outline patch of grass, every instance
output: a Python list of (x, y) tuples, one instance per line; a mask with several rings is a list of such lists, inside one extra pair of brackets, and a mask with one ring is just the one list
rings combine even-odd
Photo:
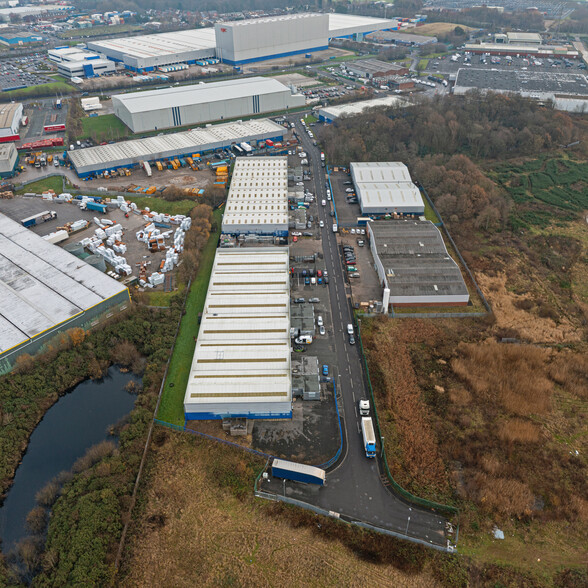
[(314, 116), (312, 114), (308, 114), (310, 115), (305, 116), (304, 120), (307, 125), (311, 123), (313, 123), (317, 122), (318, 119)]
[(137, 204), (141, 209), (149, 208), (158, 212), (173, 215), (179, 214), (188, 215), (197, 203), (193, 200), (167, 201), (161, 198), (151, 197), (140, 197), (129, 194), (126, 199)]
[[(58, 194), (63, 192), (62, 176), (52, 176), (27, 184), (16, 192), (20, 194), (29, 192), (33, 192), (38, 194), (50, 190), (54, 190), (54, 192)], [(66, 186), (70, 185), (66, 178)]]
[(441, 221), (440, 220), (429, 203), (426, 199), (423, 199), (423, 200), (425, 204), (425, 218), (430, 221), (434, 223), (438, 223)]
[(516, 204), (510, 216), (510, 223), (513, 229), (545, 228), (555, 221), (568, 221), (573, 219), (576, 213), (586, 208), (585, 194), (588, 187), (588, 163), (563, 158), (563, 157), (543, 156), (517, 164), (510, 163), (497, 166), (489, 175), (499, 183), (509, 194)]
[(426, 69), (428, 65), (429, 61), (429, 59), (420, 59), (418, 64), (417, 65), (417, 71), (422, 71)]
[(156, 291), (146, 292), (147, 298), (148, 296), (150, 306), (169, 307), (173, 298), (177, 296), (183, 297), (184, 289), (185, 291), (186, 284), (180, 283), (177, 289), (173, 292), (168, 292)]
[(217, 230), (211, 234), (208, 242), (202, 251), (198, 275), (192, 283), (186, 304), (185, 311), (169, 368), (158, 413), (157, 418), (166, 422), (178, 425), (184, 425), (183, 401), (196, 342), (195, 339), (199, 330), (198, 315), (203, 309), (217, 244), (223, 212), (216, 210), (213, 215)]
[(113, 114), (107, 114), (94, 117), (86, 117), (82, 119), (82, 136), (79, 138), (86, 138), (91, 137), (98, 143), (105, 141), (118, 139), (132, 134), (125, 124)]
[(3, 98), (11, 100), (21, 99), (50, 94), (55, 94), (59, 93), (64, 94), (69, 94), (74, 92), (77, 90), (65, 82), (57, 81), (58, 82), (38, 85), (2, 93)]

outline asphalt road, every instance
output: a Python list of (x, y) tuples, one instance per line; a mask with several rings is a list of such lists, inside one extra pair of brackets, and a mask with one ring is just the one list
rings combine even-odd
[[(445, 534), (446, 519), (437, 513), (409, 505), (391, 492), (385, 476), (379, 469), (378, 460), (365, 457), (358, 413), (358, 401), (362, 398), (369, 398), (365, 385), (364, 376), (358, 345), (349, 345), (346, 325), (353, 322), (349, 300), (350, 292), (344, 278), (344, 272), (335, 234), (332, 230), (333, 219), (329, 215), (330, 207), (318, 206), (319, 219), (324, 221), (325, 227), (321, 229), (325, 265), (330, 277), (329, 293), (334, 331), (333, 335), (338, 367), (337, 382), (339, 406), (344, 432), (344, 445), (341, 459), (327, 475), (327, 484), (319, 489), (305, 485), (288, 484), (286, 493), (294, 498), (306, 501), (349, 518), (356, 519), (438, 546), (446, 547), (447, 541)], [(312, 166), (317, 203), (326, 198), (325, 171), (320, 162), (320, 149), (313, 146), (299, 119), (292, 116), (298, 134)]]

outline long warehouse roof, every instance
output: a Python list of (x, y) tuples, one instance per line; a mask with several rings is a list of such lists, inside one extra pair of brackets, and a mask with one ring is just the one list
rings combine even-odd
[(394, 20), (355, 15), (336, 13), (329, 13), (329, 32), (332, 37), (345, 34), (351, 34), (354, 29), (362, 29), (360, 32), (383, 30), (394, 28), (398, 25), (398, 21)]
[(319, 115), (328, 115), (327, 118), (331, 119), (343, 116), (350, 116), (360, 114), (370, 108), (385, 106), (408, 105), (408, 103), (402, 98), (395, 96), (386, 96), (386, 97), (344, 104), (325, 107), (319, 110)]
[(57, 246), (49, 243), (41, 237), (0, 213), (0, 352), (5, 351), (68, 320), (127, 289), (113, 279)]
[(108, 40), (91, 41), (92, 48), (98, 48), (114, 50), (136, 58), (147, 58), (207, 49), (215, 50), (216, 46), (216, 41), (214, 28), (205, 28), (179, 31)]
[(185, 405), (219, 403), (226, 404), (248, 402), (282, 402), (291, 400), (289, 317), (289, 252), (287, 248), (265, 248), (217, 249), (185, 396)]
[[(94, 49), (110, 50), (122, 53), (135, 58), (142, 59), (183, 53), (197, 50), (216, 49), (215, 27), (203, 28), (107, 40), (93, 41), (89, 42), (89, 46)], [(393, 20), (352, 15), (336, 14), (329, 14), (328, 36), (334, 37), (352, 34), (354, 32), (368, 32), (393, 28), (397, 26), (397, 21)], [(273, 17), (262, 20), (282, 19), (286, 18), (297, 19), (312, 16), (314, 14), (298, 14)], [(244, 26), (248, 24), (253, 24), (263, 19), (248, 19), (250, 20), (230, 22), (231, 25)]]
[(0, 128), (6, 128), (11, 127), (14, 119), (15, 113), (19, 107), (23, 105), (20, 103), (9, 103), (0, 105)]
[(223, 227), (232, 227), (240, 225), (263, 225), (284, 224), (288, 223), (288, 183), (287, 176), (288, 170), (287, 157), (237, 157), (235, 163), (223, 219)]
[(270, 94), (278, 92), (290, 92), (289, 88), (275, 79), (262, 77), (253, 77), (233, 80), (188, 85), (134, 93), (117, 95), (112, 97), (118, 101), (131, 113), (149, 112), (160, 109), (178, 107), (182, 107), (240, 98), (247, 96)]
[(229, 144), (233, 142), (241, 142), (252, 136), (260, 135), (283, 136), (284, 128), (268, 119), (256, 119), (248, 121), (222, 124), (193, 129), (189, 131), (156, 136), (77, 150), (69, 151), (68, 155), (78, 172), (87, 168), (106, 169), (111, 166), (128, 164), (142, 160), (150, 161), (166, 153), (173, 154), (203, 151), (213, 148), (220, 144)]

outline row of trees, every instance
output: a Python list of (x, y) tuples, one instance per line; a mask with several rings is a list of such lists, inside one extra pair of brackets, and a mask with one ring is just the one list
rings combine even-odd
[(542, 150), (551, 148), (577, 140), (580, 134), (570, 115), (542, 106), (534, 101), (520, 97), (491, 93), (484, 95), (478, 92), (471, 92), (465, 96), (446, 96), (423, 100), (411, 107), (378, 108), (359, 116), (341, 118), (333, 125), (324, 129), (323, 135), (330, 160), (334, 162), (365, 161), (383, 161), (391, 157), (411, 162), (416, 158), (431, 154), (452, 155), (458, 153), (464, 153), (476, 158), (500, 159), (506, 157), (535, 154)]

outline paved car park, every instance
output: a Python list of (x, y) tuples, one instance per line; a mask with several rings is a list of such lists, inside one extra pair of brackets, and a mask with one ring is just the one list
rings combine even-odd
[(13, 57), (0, 60), (0, 91), (6, 91), (19, 88), (24, 88), (46, 83), (54, 82), (55, 80), (46, 76), (35, 73), (37, 61), (32, 57)]

